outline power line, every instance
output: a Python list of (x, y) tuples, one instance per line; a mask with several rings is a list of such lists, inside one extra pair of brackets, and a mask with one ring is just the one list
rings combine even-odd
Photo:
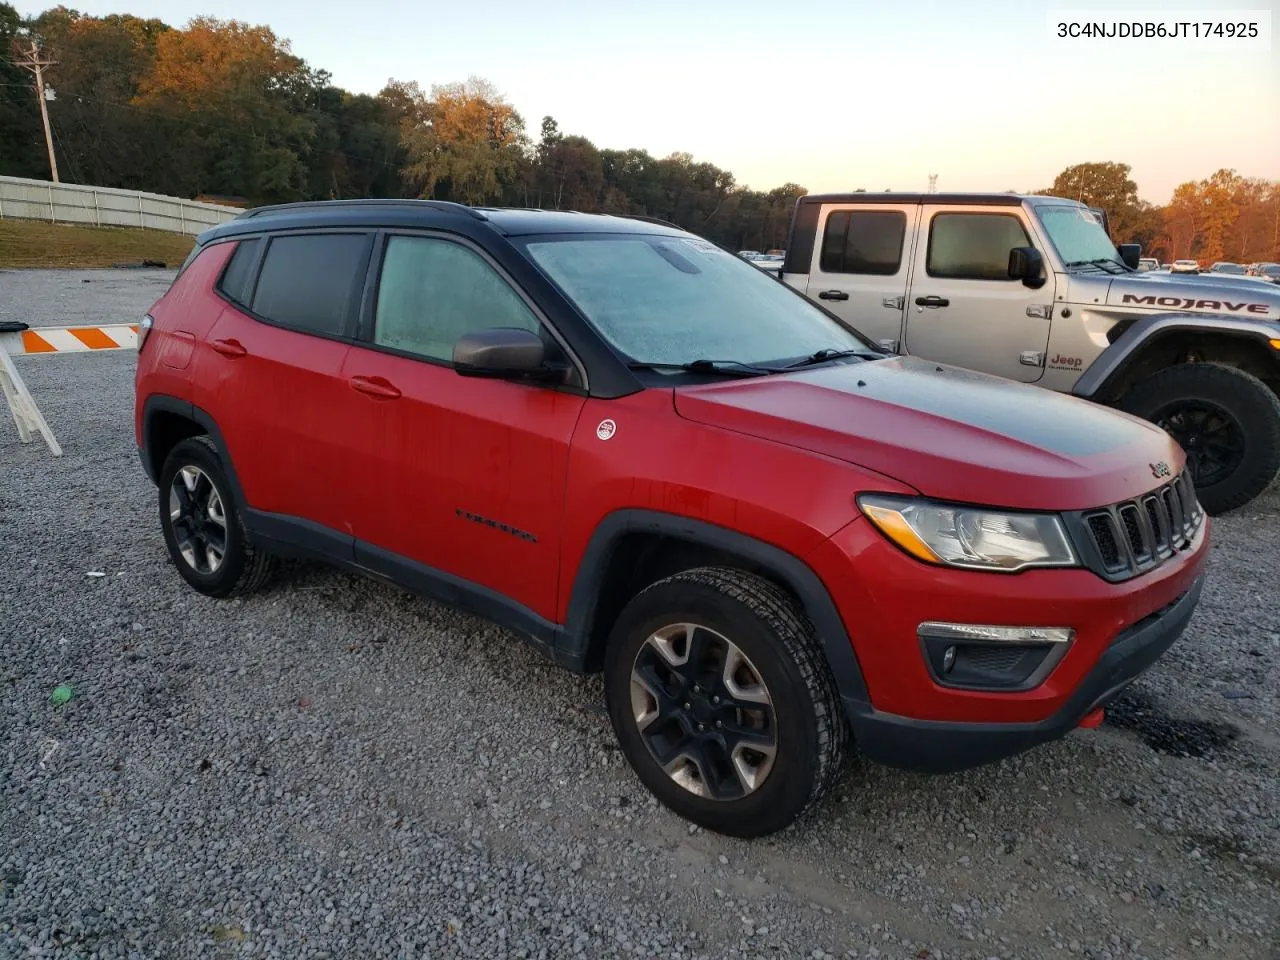
[(52, 133), (47, 108), (47, 99), (43, 73), (44, 68), (56, 65), (57, 61), (42, 57), (39, 44), (33, 39), (28, 50), (24, 51), (21, 59), (16, 62), (17, 66), (34, 74), (37, 97), (42, 119), (53, 182), (59, 182), (59, 178)]

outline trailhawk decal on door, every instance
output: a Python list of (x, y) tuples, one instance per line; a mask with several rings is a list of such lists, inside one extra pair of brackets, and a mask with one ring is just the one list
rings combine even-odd
[(1122, 303), (1170, 308), (1196, 310), (1197, 309), (1237, 313), (1244, 312), (1266, 315), (1271, 311), (1269, 305), (1262, 303), (1250, 303), (1211, 299), (1196, 299), (1168, 296), (1125, 294), (1121, 298)]

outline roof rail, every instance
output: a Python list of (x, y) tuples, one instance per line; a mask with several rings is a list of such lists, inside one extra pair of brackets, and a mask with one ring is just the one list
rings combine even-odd
[(692, 232), (672, 222), (659, 218), (643, 215), (618, 215), (625, 218), (664, 226), (684, 232)]
[(368, 198), (366, 199), (302, 201), (261, 206), (249, 209), (238, 215), (235, 219), (240, 220), (270, 214), (338, 207), (393, 206), (416, 208), (428, 207), (445, 212), (461, 213), (478, 220), (488, 220), (479, 210), (453, 201), (391, 198)]

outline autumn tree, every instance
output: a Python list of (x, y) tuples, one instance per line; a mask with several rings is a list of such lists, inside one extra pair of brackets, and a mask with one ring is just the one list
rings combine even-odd
[(209, 191), (241, 194), (266, 203), (307, 197), (311, 185), (306, 162), (317, 127), (307, 107), (325, 78), (312, 71), (267, 27), (200, 17), (183, 29), (166, 32), (157, 37), (154, 66), (140, 81), (135, 106), (149, 113), (166, 135), (161, 164), (173, 191), (188, 195)]
[(58, 6), (32, 21), (32, 32), (40, 37), (43, 47), (57, 63), (47, 71), (47, 83), (55, 89), (56, 99), (47, 105), (64, 176), (80, 182), (135, 189), (146, 189), (153, 179), (147, 155), (153, 144), (148, 130), (154, 119), (131, 105), (137, 95), (139, 78), (152, 71), (158, 38), (171, 29), (162, 22), (122, 15), (94, 18)]
[(470, 204), (488, 203), (501, 195), (505, 184), (515, 177), (527, 140), (521, 116), (488, 81), (473, 76), (464, 83), (433, 86), (430, 95), (423, 94), (416, 83), (392, 84), (408, 103), (401, 125), (401, 140), (406, 156), (404, 175), (418, 197), (451, 199)]

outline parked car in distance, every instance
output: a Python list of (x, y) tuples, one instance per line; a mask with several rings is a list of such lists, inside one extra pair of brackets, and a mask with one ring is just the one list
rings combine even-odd
[(1170, 266), (1170, 271), (1174, 273), (1194, 273), (1199, 272), (1200, 268), (1198, 261), (1191, 259), (1175, 259)]
[(1280, 284), (1280, 263), (1272, 262), (1263, 262), (1255, 265), (1251, 271), (1251, 275), (1259, 279), (1275, 284)]
[(556, 663), (580, 673), (602, 672), (610, 720), (637, 778), (669, 809), (706, 828), (745, 837), (783, 829), (833, 786), (852, 747), (869, 760), (933, 772), (970, 768), (1096, 724), (1106, 703), (1166, 651), (1184, 630), (1201, 596), (1213, 524), (1197, 502), (1182, 449), (1156, 425), (1076, 398), (882, 350), (824, 308), (715, 245), (662, 223), (621, 217), (467, 207), (438, 201), (342, 201), (260, 208), (202, 233), (175, 281), (140, 323), (134, 425), (142, 466), (157, 488), (157, 521), (173, 565), (193, 590), (215, 598), (246, 594), (261, 586), (278, 556), (307, 556), (441, 600), (523, 634)]
[(1238, 276), (1247, 276), (1247, 268), (1239, 263), (1221, 261), (1215, 263), (1210, 267), (1208, 272), (1212, 274), (1220, 274)]
[(1137, 268), (1139, 272), (1145, 272), (1159, 269), (1161, 265), (1157, 259), (1153, 258), (1139, 258)]
[(1138, 272), (1139, 246), (1112, 244), (1095, 212), (1076, 201), (1057, 197), (995, 193), (917, 194), (860, 194), (804, 195), (795, 205), (782, 280), (833, 311), (887, 349), (1070, 393), (1150, 419), (1176, 437), (1188, 453), (1199, 500), (1211, 514), (1248, 504), (1274, 481), (1280, 468), (1280, 292), (1268, 284), (1233, 275)]

